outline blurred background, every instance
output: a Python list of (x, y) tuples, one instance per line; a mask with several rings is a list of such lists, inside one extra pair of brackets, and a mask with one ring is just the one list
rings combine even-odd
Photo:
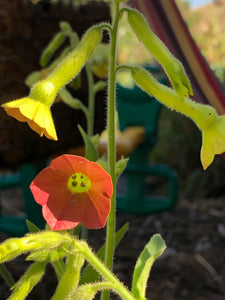
[[(158, 231), (166, 240), (168, 251), (153, 271), (150, 291), (152, 300), (203, 300), (224, 300), (225, 264), (225, 255), (223, 250), (225, 246), (225, 210), (224, 206), (225, 184), (225, 161), (218, 155), (214, 162), (206, 171), (202, 170), (200, 159), (201, 136), (199, 130), (192, 121), (163, 107), (159, 123), (157, 144), (149, 156), (149, 163), (165, 163), (171, 165), (178, 173), (180, 186), (178, 206), (173, 210), (153, 215), (141, 216), (118, 214), (118, 228), (126, 222), (130, 221), (130, 229), (117, 252), (115, 271), (129, 286), (132, 271), (136, 258), (151, 235)], [(59, 22), (66, 19), (80, 36), (91, 25), (98, 22), (110, 20), (110, 10), (109, 1), (65, 0), (16, 0), (10, 1), (0, 0), (0, 103), (25, 96), (30, 91), (23, 81), (31, 71), (40, 70), (39, 59), (41, 52), (55, 33), (59, 31)], [(59, 139), (57, 143), (41, 138), (30, 130), (27, 125), (16, 121), (6, 115), (2, 108), (0, 112), (0, 169), (15, 170), (24, 162), (44, 159), (49, 155), (66, 151), (70, 147), (78, 146), (83, 143), (75, 123), (85, 126), (85, 119), (81, 111), (74, 111), (62, 103), (58, 103), (52, 108)], [(176, 2), (192, 34), (202, 53), (223, 84), (225, 84), (225, 0), (204, 1), (196, 0), (177, 0)], [(154, 60), (137, 39), (126, 22), (126, 17), (122, 18), (118, 40), (118, 59), (119, 63), (146, 64), (153, 64)], [(106, 90), (104, 90), (96, 97), (96, 117), (95, 132), (101, 132), (105, 127)], [(1, 191), (0, 198), (1, 202), (8, 210), (18, 211), (18, 192), (8, 188), (5, 194)], [(50, 292), (54, 290), (55, 278), (51, 269), (44, 282), (45, 288), (36, 290), (30, 299), (48, 299), (49, 284), (53, 283)], [(99, 247), (105, 237), (104, 232), (90, 233), (94, 246)], [(118, 77), (119, 83), (130, 88), (133, 83), (128, 74), (121, 73)], [(15, 274), (21, 273), (25, 266), (23, 260), (16, 262), (12, 268)], [(75, 94), (87, 104), (87, 90), (85, 85)], [(8, 294), (8, 288), (1, 281), (0, 288), (0, 295)], [(84, 73), (81, 80), (85, 83)]]

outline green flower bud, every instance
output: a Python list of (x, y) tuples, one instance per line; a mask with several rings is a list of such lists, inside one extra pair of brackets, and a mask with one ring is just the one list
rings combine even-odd
[(90, 55), (101, 40), (102, 34), (101, 28), (97, 27), (91, 27), (85, 34), (81, 41), (75, 50), (69, 54), (59, 63), (48, 77), (43, 80), (37, 82), (32, 88), (29, 97), (35, 100), (44, 102), (46, 105), (50, 106), (53, 102), (58, 91), (79, 73), (81, 69)]
[(150, 95), (155, 97), (161, 102), (172, 110), (175, 110), (191, 118), (198, 126), (202, 130), (206, 129), (212, 125), (215, 121), (217, 117), (217, 114), (214, 108), (208, 105), (204, 105), (196, 102), (190, 99), (185, 97), (183, 102), (180, 101), (178, 96), (174, 90), (160, 83), (154, 78), (151, 75), (151, 74), (142, 68), (138, 67), (130, 67), (132, 76), (137, 85)]
[(7, 240), (0, 245), (0, 263), (2, 263), (10, 260), (24, 253), (26, 253), (32, 250), (42, 250), (44, 251), (53, 249), (60, 246), (61, 245), (67, 241), (67, 237), (61, 234), (54, 232), (49, 231), (45, 231), (43, 232), (39, 232), (35, 234), (30, 234), (24, 237), (20, 238), (12, 238)]
[(80, 42), (74, 51), (73, 51), (64, 58), (47, 78), (46, 80), (51, 83), (59, 90), (65, 85), (74, 77), (78, 74), (88, 58), (101, 40), (102, 36), (102, 29), (94, 26), (89, 29), (85, 34)]
[(129, 9), (128, 12), (128, 20), (132, 28), (136, 34), (138, 38), (142, 41), (145, 46), (162, 66), (165, 70), (168, 76), (173, 87), (179, 96), (182, 101), (185, 96), (194, 95), (192, 90), (191, 85), (182, 65), (171, 53), (162, 41), (153, 33), (144, 17), (137, 10), (133, 10)]

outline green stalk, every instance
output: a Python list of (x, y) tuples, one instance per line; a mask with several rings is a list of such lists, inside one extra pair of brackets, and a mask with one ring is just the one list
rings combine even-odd
[[(114, 3), (114, 15), (111, 33), (110, 54), (109, 74), (108, 91), (108, 114), (107, 118), (108, 140), (108, 158), (109, 172), (111, 176), (113, 185), (113, 194), (111, 200), (111, 208), (108, 219), (107, 224), (106, 240), (105, 261), (106, 266), (112, 271), (113, 265), (114, 249), (115, 247), (114, 242), (115, 238), (115, 234), (116, 204), (116, 155), (115, 132), (115, 102), (116, 96), (115, 92), (116, 76), (116, 54), (117, 38), (117, 34), (120, 16), (119, 5), (116, 0)], [(107, 300), (109, 297), (109, 291), (103, 291), (101, 300)]]
[(55, 272), (57, 276), (58, 281), (60, 281), (65, 271), (65, 265), (62, 259), (60, 259), (60, 260), (52, 262), (52, 266), (54, 267)]
[[(106, 267), (104, 263), (100, 261), (98, 257), (93, 253), (86, 242), (77, 241), (73, 238), (73, 243), (75, 247), (80, 253), (84, 255), (87, 261), (92, 265), (95, 270), (99, 272), (103, 278), (110, 282), (108, 287), (113, 288), (120, 297), (125, 300), (135, 300), (135, 299), (131, 292), (126, 288), (122, 282), (120, 282), (118, 278)], [(104, 295), (104, 292), (108, 292), (104, 290), (102, 295)]]

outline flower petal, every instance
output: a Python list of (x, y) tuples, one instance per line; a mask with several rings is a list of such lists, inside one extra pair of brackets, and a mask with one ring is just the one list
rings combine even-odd
[[(30, 186), (32, 192), (37, 203), (42, 204), (43, 215), (50, 227), (54, 230), (70, 229), (75, 227), (80, 222), (88, 228), (101, 228), (105, 225), (110, 209), (110, 201), (113, 191), (112, 183), (110, 175), (101, 167), (97, 163), (88, 161), (88, 160), (82, 157), (71, 155), (63, 155), (52, 161), (51, 165), (40, 172), (33, 181)], [(85, 175), (91, 180), (91, 186), (88, 191), (81, 193), (73, 193), (68, 189), (67, 184), (70, 176), (77, 172)]]
[[(90, 229), (104, 228), (110, 209), (110, 199), (102, 194), (99, 198), (99, 193), (84, 193), (82, 194), (71, 194), (67, 199), (67, 200), (62, 202), (62, 198), (60, 206), (55, 196), (50, 196), (44, 210), (44, 217), (52, 229), (57, 230), (66, 229), (70, 229), (74, 227), (74, 222), (77, 223), (81, 222), (84, 226)], [(49, 211), (51, 211), (51, 220), (50, 215)]]
[(213, 162), (215, 154), (220, 154), (224, 152), (225, 152), (225, 116), (218, 116), (217, 119), (212, 126), (211, 126), (207, 129), (203, 131), (203, 138), (201, 152), (201, 161), (204, 169), (205, 169)]
[(71, 221), (64, 219), (66, 220), (60, 220), (57, 218), (55, 216), (52, 211), (51, 211), (47, 205), (43, 205), (42, 208), (42, 213), (44, 218), (47, 222), (51, 229), (52, 230), (66, 230), (71, 229), (76, 227), (80, 222), (77, 222), (73, 220)]
[(43, 103), (32, 99), (28, 97), (9, 102), (2, 105), (5, 109), (8, 114), (13, 117), (22, 122), (27, 122), (31, 129), (38, 133), (41, 136), (45, 135), (49, 139), (57, 140), (57, 135), (55, 129), (54, 123), (52, 117), (49, 107)]

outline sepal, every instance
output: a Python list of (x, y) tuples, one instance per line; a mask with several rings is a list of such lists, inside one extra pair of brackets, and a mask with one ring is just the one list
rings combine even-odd
[(126, 158), (122, 157), (121, 159), (117, 161), (116, 166), (116, 176), (117, 180), (120, 175), (125, 169), (129, 160), (129, 158)]
[(80, 125), (78, 125), (78, 128), (83, 138), (83, 140), (85, 144), (85, 158), (91, 161), (97, 161), (98, 157), (98, 153), (96, 148), (90, 137), (87, 135)]

